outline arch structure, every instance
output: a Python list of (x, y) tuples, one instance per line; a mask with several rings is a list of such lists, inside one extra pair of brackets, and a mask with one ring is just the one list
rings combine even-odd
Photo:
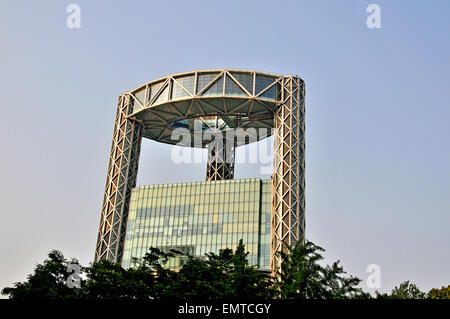
[(95, 261), (102, 259), (121, 262), (131, 194), (131, 190), (136, 186), (140, 148), (142, 138), (179, 146), (204, 148), (208, 150), (206, 181), (229, 179), (234, 178), (234, 158), (235, 148), (274, 135), (274, 170), (272, 178), (271, 270), (277, 272), (282, 261), (279, 253), (298, 241), (304, 241), (305, 235), (304, 213), (305, 209), (305, 161), (304, 157), (305, 145), (304, 135), (305, 131), (305, 82), (297, 76), (284, 76), (252, 71), (218, 69), (196, 71), (171, 75), (147, 83), (119, 96), (100, 223), (95, 255)]

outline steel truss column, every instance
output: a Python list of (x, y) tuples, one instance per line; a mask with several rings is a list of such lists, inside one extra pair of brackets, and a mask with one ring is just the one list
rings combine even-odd
[(299, 77), (283, 77), (282, 90), (282, 103), (275, 112), (274, 119), (275, 130), (274, 135), (274, 168), (272, 194), (272, 219), (271, 268), (274, 273), (278, 273), (282, 260), (278, 252), (284, 252), (298, 241), (304, 242), (305, 238), (305, 199), (304, 195), (305, 185), (305, 161), (304, 157), (305, 145), (304, 135), (305, 131), (305, 105), (304, 101), (305, 91), (304, 82)]
[(105, 190), (95, 256), (95, 261), (102, 259), (106, 259), (115, 262), (121, 262), (122, 257), (131, 192), (136, 184), (138, 165), (142, 135), (142, 125), (140, 122), (127, 118), (132, 112), (134, 100), (130, 98), (130, 94), (122, 94), (119, 98), (118, 103), (113, 136)]
[(235, 146), (234, 141), (230, 140), (218, 138), (219, 139), (213, 139), (208, 145), (208, 159), (207, 168), (206, 181), (225, 180), (229, 179), (233, 179), (234, 175), (235, 150)]

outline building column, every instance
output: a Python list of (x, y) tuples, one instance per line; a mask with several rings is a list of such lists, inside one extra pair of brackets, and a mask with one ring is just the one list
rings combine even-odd
[(305, 161), (304, 157), (305, 145), (304, 135), (305, 131), (305, 107), (304, 103), (305, 89), (303, 80), (297, 77), (288, 76), (283, 78), (282, 89), (282, 103), (276, 110), (274, 116), (274, 168), (272, 194), (272, 217), (271, 268), (274, 274), (279, 271), (283, 259), (279, 256), (279, 252), (285, 252), (298, 241), (305, 242), (305, 199), (304, 195), (305, 183)]
[(234, 178), (235, 147), (233, 140), (228, 140), (225, 138), (215, 138), (207, 145), (208, 151), (208, 159), (207, 166), (206, 181), (225, 180)]
[(104, 259), (120, 263), (122, 258), (131, 193), (136, 184), (138, 165), (142, 135), (143, 126), (140, 122), (127, 118), (133, 111), (133, 100), (129, 94), (122, 94), (119, 98), (118, 103), (108, 169), (98, 237), (94, 262)]

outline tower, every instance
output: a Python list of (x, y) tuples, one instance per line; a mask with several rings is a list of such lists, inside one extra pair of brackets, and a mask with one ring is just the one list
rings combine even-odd
[(234, 156), (236, 147), (260, 140), (274, 134), (274, 170), (272, 182), (271, 245), (271, 271), (277, 271), (281, 262), (277, 252), (284, 251), (298, 241), (305, 241), (305, 200), (304, 196), (305, 184), (304, 134), (305, 130), (305, 88), (303, 80), (296, 76), (283, 76), (252, 71), (219, 69), (195, 71), (167, 76), (147, 83), (119, 97), (98, 236), (94, 261), (105, 259), (117, 262), (122, 260), (131, 193), (136, 184), (141, 141), (143, 137), (164, 143), (189, 147), (208, 148), (208, 160), (206, 174), (206, 181), (230, 180), (234, 178)]

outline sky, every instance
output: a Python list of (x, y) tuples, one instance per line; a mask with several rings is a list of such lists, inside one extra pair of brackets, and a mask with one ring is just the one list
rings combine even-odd
[[(365, 285), (368, 264), (380, 265), (381, 291), (386, 292), (408, 279), (424, 291), (450, 284), (450, 124), (450, 19), (450, 2), (446, 0), (418, 1), (337, 1), (115, 1), (88, 0), (18, 1), (8, 0), (0, 2), (0, 137), (1, 141), (0, 216), (0, 288), (24, 280), (52, 249), (59, 249), (67, 258), (76, 257), (84, 266), (93, 261), (118, 95), (149, 81), (169, 74), (207, 68), (229, 68), (298, 75), (306, 82), (306, 238), (325, 248), (325, 263), (339, 259), (347, 272), (361, 278), (364, 290), (374, 292)], [(205, 164), (176, 164), (170, 161), (171, 146), (144, 139), (141, 152), (138, 185), (173, 182), (205, 180)], [(236, 177), (271, 177), (261, 172), (259, 163), (237, 164)], [(380, 6), (381, 28), (368, 28), (366, 7), (373, 3)], [(72, 2), (80, 6), (80, 28), (67, 28), (67, 8)]]

